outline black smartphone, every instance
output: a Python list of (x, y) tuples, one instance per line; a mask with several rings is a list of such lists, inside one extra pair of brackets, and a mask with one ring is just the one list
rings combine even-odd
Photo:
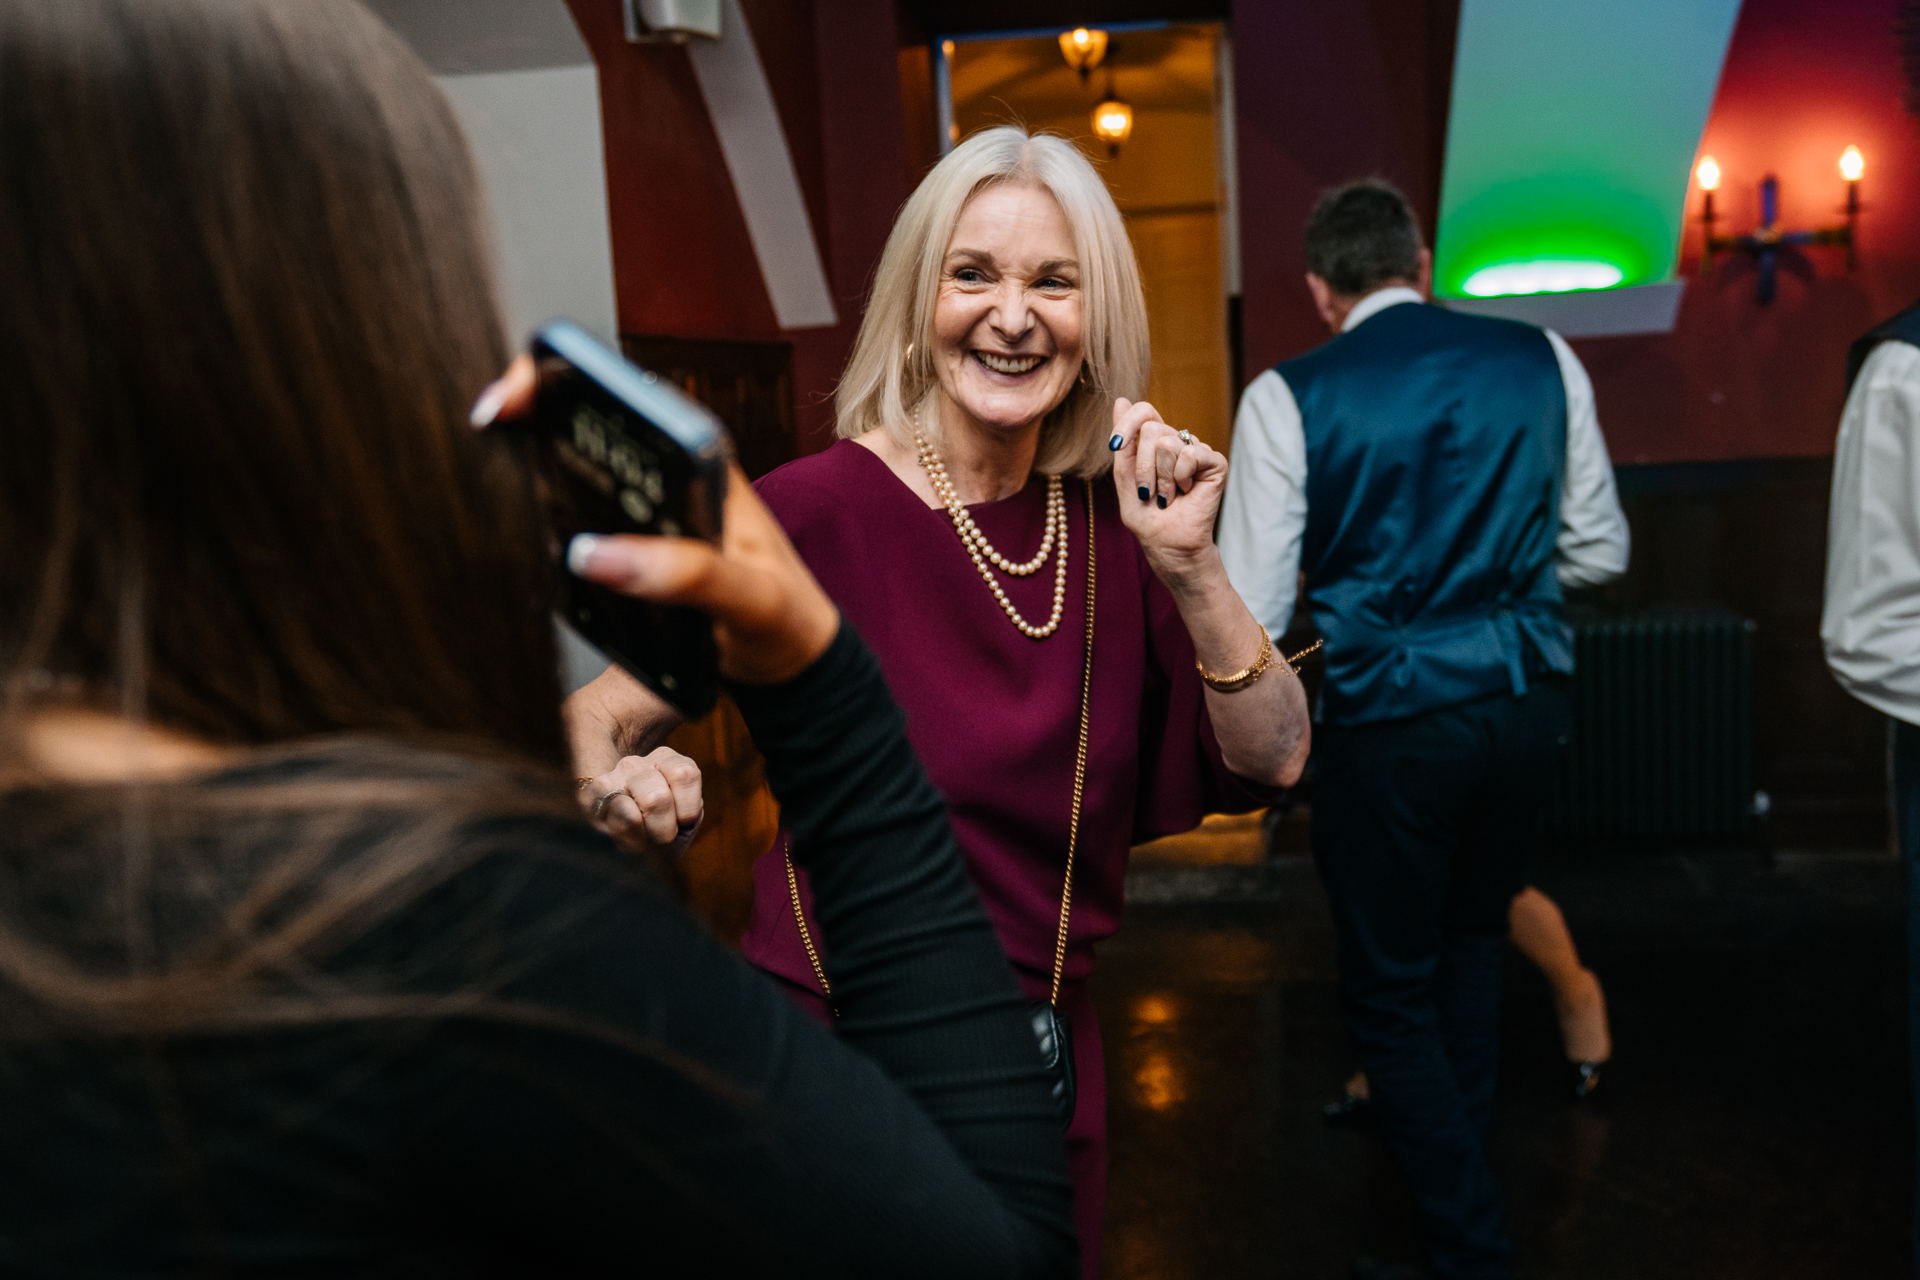
[[(636, 366), (574, 324), (557, 320), (538, 329), (530, 345), (539, 380), (530, 426), (536, 438), (535, 464), (560, 555), (576, 533), (630, 533), (720, 540), (730, 447), (723, 424), (707, 409), (658, 376)], [(561, 565), (558, 610), (583, 637), (691, 719), (705, 715), (716, 701), (720, 684), (709, 616), (699, 610), (637, 600), (575, 576)]]

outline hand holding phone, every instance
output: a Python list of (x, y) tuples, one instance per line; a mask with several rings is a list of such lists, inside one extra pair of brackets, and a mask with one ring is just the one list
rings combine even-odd
[[(794, 677), (824, 652), (839, 628), (839, 614), (738, 467), (728, 464), (714, 492), (724, 494), (713, 537), (661, 537), (659, 528), (636, 532), (614, 516), (596, 528), (559, 526), (568, 573), (609, 594), (710, 614), (710, 639), (720, 674), (745, 684), (772, 685)], [(539, 418), (541, 384), (534, 356), (522, 355), (479, 397), (471, 416), (475, 429), (485, 429), (497, 420), (521, 423), (534, 434), (542, 483), (552, 490), (557, 476), (562, 490), (585, 480), (571, 468), (555, 468), (553, 440), (565, 416), (551, 411)], [(625, 669), (664, 696), (662, 681), (634, 668), (645, 665), (610, 636), (603, 640), (591, 636)], [(602, 355), (645, 377), (643, 373), (600, 346)]]
[(795, 677), (824, 652), (839, 629), (839, 613), (738, 467), (730, 467), (723, 532), (718, 546), (702, 540), (652, 538), (617, 535), (577, 539), (567, 558), (573, 571), (614, 590), (662, 602), (697, 607), (713, 617), (720, 671), (726, 678), (748, 685), (774, 685)]
[[(561, 547), (584, 535), (625, 534), (720, 541), (729, 447), (723, 427), (710, 412), (655, 375), (636, 367), (571, 323), (555, 322), (541, 328), (530, 343), (536, 383), (528, 426), (535, 439), (535, 467), (552, 526)], [(691, 719), (706, 714), (718, 696), (718, 671), (710, 620), (699, 611), (617, 592), (576, 574), (564, 574), (557, 610), (582, 636)]]

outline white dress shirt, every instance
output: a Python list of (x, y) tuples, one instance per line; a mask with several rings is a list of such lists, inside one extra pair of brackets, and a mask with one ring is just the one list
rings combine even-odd
[(1920, 348), (1892, 339), (1873, 349), (1864, 364), (1847, 399), (1836, 443), (1830, 507), (1826, 577), (1821, 636), (1828, 666), (1841, 684), (1861, 701), (1900, 720), (1920, 725)]
[[(1262, 624), (1277, 638), (1289, 627), (1295, 606), (1302, 542), (1307, 520), (1307, 456), (1302, 420), (1290, 387), (1271, 369), (1255, 379), (1246, 390), (1236, 418), (1218, 541), (1230, 581)], [(1617, 497), (1611, 465), (1599, 428), (1591, 383), (1582, 365), (1562, 337), (1545, 330), (1557, 358), (1567, 400), (1567, 441), (1555, 559), (1557, 578), (1566, 588), (1597, 585), (1619, 577), (1628, 564), (1629, 531)], [(1389, 287), (1365, 296), (1345, 318), (1343, 333), (1390, 306), (1424, 302), (1413, 288)]]

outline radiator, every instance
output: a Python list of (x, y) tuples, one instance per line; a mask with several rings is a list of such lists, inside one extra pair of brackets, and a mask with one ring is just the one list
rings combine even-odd
[(1598, 615), (1573, 618), (1577, 666), (1571, 689), (1575, 725), (1547, 811), (1546, 832), (1564, 837), (1639, 840), (1739, 837), (1751, 832), (1757, 802), (1751, 783), (1751, 669), (1754, 623), (1724, 612), (1680, 614)]

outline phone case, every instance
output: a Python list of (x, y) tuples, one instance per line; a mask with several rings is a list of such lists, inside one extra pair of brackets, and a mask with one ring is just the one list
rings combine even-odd
[[(711, 412), (654, 374), (638, 368), (571, 323), (556, 322), (540, 328), (530, 345), (540, 378), (533, 416), (542, 486), (560, 553), (577, 533), (623, 533), (719, 539), (730, 449), (724, 428)], [(586, 639), (691, 719), (707, 714), (718, 697), (719, 679), (709, 617), (699, 610), (640, 601), (577, 577), (562, 567), (559, 611)]]

